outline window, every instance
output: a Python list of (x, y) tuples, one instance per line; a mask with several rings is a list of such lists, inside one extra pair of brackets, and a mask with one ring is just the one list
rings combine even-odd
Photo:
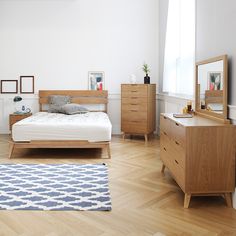
[(167, 23), (166, 38), (165, 47), (164, 68), (163, 75), (163, 92), (177, 93), (180, 94), (193, 95), (194, 81), (194, 74), (195, 52), (195, 0), (169, 0), (168, 14)]

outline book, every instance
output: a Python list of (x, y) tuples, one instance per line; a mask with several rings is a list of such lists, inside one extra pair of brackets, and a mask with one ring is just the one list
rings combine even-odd
[(194, 116), (191, 114), (187, 114), (189, 113), (183, 114), (179, 113), (177, 114), (173, 114), (173, 117), (178, 118), (191, 118)]

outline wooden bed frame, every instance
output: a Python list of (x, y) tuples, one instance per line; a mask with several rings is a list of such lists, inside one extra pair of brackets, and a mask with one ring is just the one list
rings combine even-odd
[(210, 103), (222, 103), (223, 105), (223, 90), (206, 90), (205, 93), (205, 102), (206, 106)]
[[(95, 111), (100, 111), (107, 112), (108, 96), (108, 91), (104, 90), (103, 91), (87, 90), (39, 90), (39, 105), (40, 111), (46, 111), (48, 110), (43, 108), (48, 104), (48, 99), (50, 95), (67, 95), (71, 97), (71, 103), (85, 104), (90, 105), (88, 104), (99, 105), (104, 104), (104, 110), (92, 110)], [(80, 141), (82, 140), (59, 140), (61, 141), (55, 140), (33, 140), (29, 142), (14, 142), (13, 139), (10, 143), (9, 158), (11, 158), (15, 149), (18, 148), (103, 148), (101, 149), (107, 148), (108, 158), (111, 158), (110, 147), (110, 141), (98, 142), (90, 142), (86, 140)]]

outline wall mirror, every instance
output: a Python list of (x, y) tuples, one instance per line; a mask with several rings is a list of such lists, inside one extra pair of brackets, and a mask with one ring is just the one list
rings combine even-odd
[(227, 118), (227, 96), (228, 74), (228, 66), (227, 55), (224, 55), (217, 57), (196, 63), (196, 82), (195, 87), (196, 85), (195, 98), (195, 109), (197, 114), (201, 114), (216, 119), (223, 121), (224, 123), (228, 123), (229, 121)]

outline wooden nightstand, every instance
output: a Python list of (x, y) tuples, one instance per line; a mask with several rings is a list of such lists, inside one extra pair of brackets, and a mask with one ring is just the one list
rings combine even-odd
[(32, 113), (27, 113), (25, 114), (10, 114), (9, 117), (9, 128), (11, 132), (12, 129), (12, 125), (19, 121), (28, 117), (32, 115)]

